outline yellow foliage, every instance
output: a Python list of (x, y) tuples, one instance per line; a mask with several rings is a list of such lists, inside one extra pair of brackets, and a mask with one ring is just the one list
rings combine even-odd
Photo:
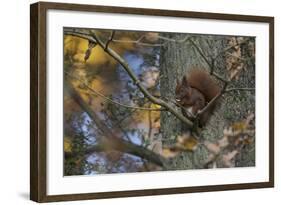
[(151, 108), (156, 109), (160, 109), (161, 107), (161, 105), (155, 104), (152, 103), (151, 106)]
[(246, 129), (247, 129), (247, 124), (246, 123), (242, 121), (243, 122), (239, 122), (233, 123), (234, 124), (230, 127), (232, 127), (234, 131), (242, 131)]
[(81, 38), (70, 36), (64, 36), (64, 54), (68, 54), (72, 55), (76, 53), (77, 51), (77, 49), (78, 45), (81, 40)]
[[(109, 66), (114, 66), (117, 62), (104, 51), (101, 47), (97, 45), (92, 49), (91, 54), (86, 63), (84, 60), (85, 53), (88, 48), (88, 41), (84, 39), (78, 37), (70, 36), (65, 36), (64, 39), (64, 54), (68, 54), (72, 56), (74, 61), (78, 62), (82, 62), (91, 65), (102, 65), (109, 64)], [(117, 43), (111, 42), (109, 47), (110, 47), (116, 52), (120, 55), (123, 55), (125, 51), (127, 51), (133, 49), (134, 47), (133, 43), (129, 42), (121, 43)], [(121, 40), (126, 41), (130, 41), (131, 39), (125, 37), (120, 39)]]
[(163, 148), (162, 151), (161, 155), (166, 158), (171, 158), (176, 157), (179, 153), (180, 151), (176, 149), (170, 148)]
[(197, 148), (198, 142), (198, 140), (197, 139), (193, 137), (190, 137), (186, 139), (182, 142), (183, 149), (187, 151), (193, 151)]
[(198, 141), (195, 137), (185, 134), (183, 135), (181, 135), (177, 137), (177, 142), (176, 146), (182, 150), (189, 151), (193, 151), (197, 148), (198, 142)]
[(64, 152), (70, 153), (71, 151), (72, 153), (72, 143), (69, 137), (65, 136), (64, 137)]

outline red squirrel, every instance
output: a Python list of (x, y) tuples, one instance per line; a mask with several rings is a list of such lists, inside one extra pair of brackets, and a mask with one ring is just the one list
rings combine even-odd
[[(177, 103), (186, 108), (188, 112), (195, 116), (198, 112), (204, 108), (214, 97), (218, 95), (221, 90), (219, 86), (215, 81), (210, 75), (209, 73), (202, 69), (198, 68), (193, 68), (183, 77), (181, 82), (177, 81), (177, 84), (175, 92), (176, 98)], [(209, 109), (205, 112), (203, 114), (200, 118), (199, 122), (201, 126), (205, 125), (209, 117), (215, 108), (216, 102), (213, 106), (209, 107)], [(183, 109), (184, 116), (189, 114)]]

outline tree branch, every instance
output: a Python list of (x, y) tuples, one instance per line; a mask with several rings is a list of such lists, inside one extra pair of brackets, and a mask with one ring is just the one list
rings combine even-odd
[(135, 40), (121, 40), (116, 39), (112, 40), (113, 42), (120, 43), (131, 43), (143, 46), (156, 47), (160, 47), (164, 45), (164, 43), (160, 44), (161, 43), (149, 43), (139, 42), (139, 40), (133, 41)]
[(255, 91), (255, 88), (231, 88), (227, 89), (223, 92), (226, 93), (234, 91)]
[[(144, 95), (146, 97), (152, 102), (161, 106), (165, 108), (176, 117), (184, 123), (189, 127), (192, 127), (193, 125), (192, 121), (191, 121), (175, 109), (168, 103), (151, 95), (148, 91), (141, 83), (131, 68), (126, 61), (113, 50), (110, 47), (106, 48), (104, 43), (99, 39), (95, 33), (91, 31), (90, 34), (85, 34), (82, 38), (95, 42), (107, 53), (119, 63), (120, 63), (125, 70), (128, 74), (131, 79)], [(74, 31), (69, 31), (69, 29), (65, 31), (65, 34), (76, 36), (76, 32)], [(79, 33), (80, 37), (81, 36), (80, 34), (82, 33)]]
[[(152, 151), (137, 145), (128, 142), (124, 140), (117, 137), (104, 123), (99, 117), (84, 101), (79, 94), (72, 85), (70, 81), (66, 79), (66, 84), (70, 94), (78, 105), (86, 112), (96, 125), (100, 132), (104, 134), (104, 138), (99, 146), (99, 150), (115, 150), (135, 155), (148, 160), (160, 166), (161, 166), (165, 165), (163, 163), (164, 159), (163, 157), (157, 154)], [(97, 149), (97, 145), (93, 145), (93, 146), (86, 149), (85, 152), (88, 153)]]
[[(249, 91), (256, 90), (253, 88), (233, 88), (227, 89), (228, 84), (232, 81), (225, 79), (216, 73), (214, 71), (215, 66), (214, 63), (217, 56), (216, 57), (211, 59), (211, 62), (210, 62), (197, 45), (192, 39), (188, 39), (208, 65), (210, 68), (210, 72), (208, 72), (219, 80), (223, 82), (224, 84), (223, 88), (222, 88), (220, 93), (211, 100), (202, 110), (197, 113), (196, 118), (197, 119), (205, 113), (210, 107), (214, 105), (219, 98), (225, 93), (235, 91), (241, 90), (242, 91)], [(236, 46), (240, 45), (250, 40), (248, 39), (246, 39), (246, 40), (240, 43), (238, 43), (223, 50), (223, 51), (219, 53), (226, 52)]]
[(105, 47), (105, 51), (107, 49), (110, 43), (113, 39), (115, 34), (115, 33), (114, 29), (111, 33), (110, 37), (106, 43)]
[(107, 101), (113, 104), (114, 104), (131, 109), (135, 109), (149, 111), (165, 111), (165, 109), (159, 108), (150, 108), (144, 107), (132, 106), (128, 105), (115, 101), (99, 92), (95, 90), (79, 78), (74, 76), (69, 73), (65, 71), (64, 71), (68, 76), (79, 81), (84, 86), (90, 91), (94, 94), (105, 99)]
[[(120, 40), (116, 39), (112, 40), (113, 42), (122, 43), (132, 43), (144, 46), (159, 47), (163, 46), (168, 42), (160, 43), (149, 43), (141, 42), (141, 41), (145, 36), (146, 35), (142, 35), (138, 40)], [(187, 41), (189, 37), (185, 37), (182, 39), (177, 40), (177, 39), (168, 38), (163, 36), (158, 36), (158, 38), (163, 40), (177, 43), (183, 43)]]
[(235, 44), (226, 48), (218, 53), (214, 58), (215, 61), (218, 57), (219, 56), (228, 51), (232, 49), (237, 46), (247, 43), (250, 39), (249, 37), (248, 39), (246, 39), (243, 41), (239, 43), (238, 41), (236, 44)]
[(214, 106), (214, 105), (221, 96), (223, 95), (228, 84), (226, 81), (223, 87), (220, 92), (221, 93), (219, 93), (205, 106), (202, 110), (197, 113), (196, 118), (199, 119), (201, 115), (202, 116), (210, 107)]
[(93, 37), (89, 36), (90, 35), (82, 32), (76, 31), (72, 31), (69, 29), (65, 29), (64, 33), (71, 36), (78, 37), (85, 39), (92, 42), (96, 43), (96, 41)]
[[(193, 126), (193, 122), (183, 115), (175, 110), (170, 104), (163, 100), (155, 97), (148, 92), (138, 79), (126, 61), (107, 45), (109, 42), (109, 40), (106, 44), (102, 42), (96, 34), (91, 30), (89, 34), (77, 31), (66, 30), (64, 34), (70, 35), (77, 36), (94, 42), (104, 49), (105, 53), (106, 52), (119, 63), (121, 64), (135, 84), (140, 90), (150, 101), (163, 107), (188, 126), (192, 128)], [(210, 62), (193, 40), (188, 37), (186, 37), (180, 41), (186, 42), (184, 41), (190, 41), (191, 43), (202, 57), (207, 64), (210, 68), (210, 75), (212, 75), (224, 83), (224, 87), (218, 95), (213, 99), (198, 113), (196, 119), (200, 116), (214, 104), (224, 93), (233, 91), (238, 90), (253, 90), (248, 88), (238, 88), (226, 89), (230, 81), (222, 77), (214, 72), (214, 59)], [(233, 48), (235, 46), (232, 46), (224, 50), (225, 53), (228, 50)], [(176, 42), (175, 38), (172, 40)]]
[(213, 58), (211, 63), (203, 53), (201, 50), (194, 41), (190, 38), (189, 40), (191, 43), (195, 48), (207, 64), (209, 66), (210, 70), (210, 75), (212, 75), (218, 79), (219, 80), (225, 83), (229, 83), (230, 81), (226, 79), (225, 79), (218, 74), (214, 72), (215, 64), (214, 65), (214, 60)]
[(197, 113), (196, 118), (196, 119), (200, 119), (198, 118), (203, 115), (210, 107), (212, 107), (223, 94), (234, 91), (253, 91), (256, 89), (252, 88), (234, 88), (226, 89), (228, 85), (228, 84), (226, 81), (220, 93), (211, 100), (202, 110)]

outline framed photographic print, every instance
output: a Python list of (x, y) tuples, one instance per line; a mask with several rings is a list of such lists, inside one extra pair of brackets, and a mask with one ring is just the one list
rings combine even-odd
[(270, 17), (164, 10), (39, 2), (31, 5), (30, 27), (31, 57), (31, 151), (30, 184), (31, 200), (43, 202), (182, 193), (274, 187), (274, 18)]

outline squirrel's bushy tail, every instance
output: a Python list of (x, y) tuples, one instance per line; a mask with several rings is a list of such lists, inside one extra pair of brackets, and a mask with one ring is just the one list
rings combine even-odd
[[(187, 80), (190, 86), (198, 90), (204, 95), (207, 104), (209, 102), (220, 93), (221, 89), (217, 82), (216, 81), (206, 70), (199, 68), (194, 68), (190, 69), (187, 75)], [(219, 103), (218, 101), (211, 106), (210, 106), (208, 110), (201, 116), (200, 121), (201, 126), (205, 125), (209, 118), (212, 114), (216, 107), (217, 107)]]
[(216, 81), (212, 77), (208, 72), (203, 69), (199, 68), (193, 68), (189, 70), (187, 76), (187, 80), (190, 86), (200, 91), (205, 97), (207, 102), (209, 102), (217, 95), (218, 95), (221, 90), (221, 89)]

